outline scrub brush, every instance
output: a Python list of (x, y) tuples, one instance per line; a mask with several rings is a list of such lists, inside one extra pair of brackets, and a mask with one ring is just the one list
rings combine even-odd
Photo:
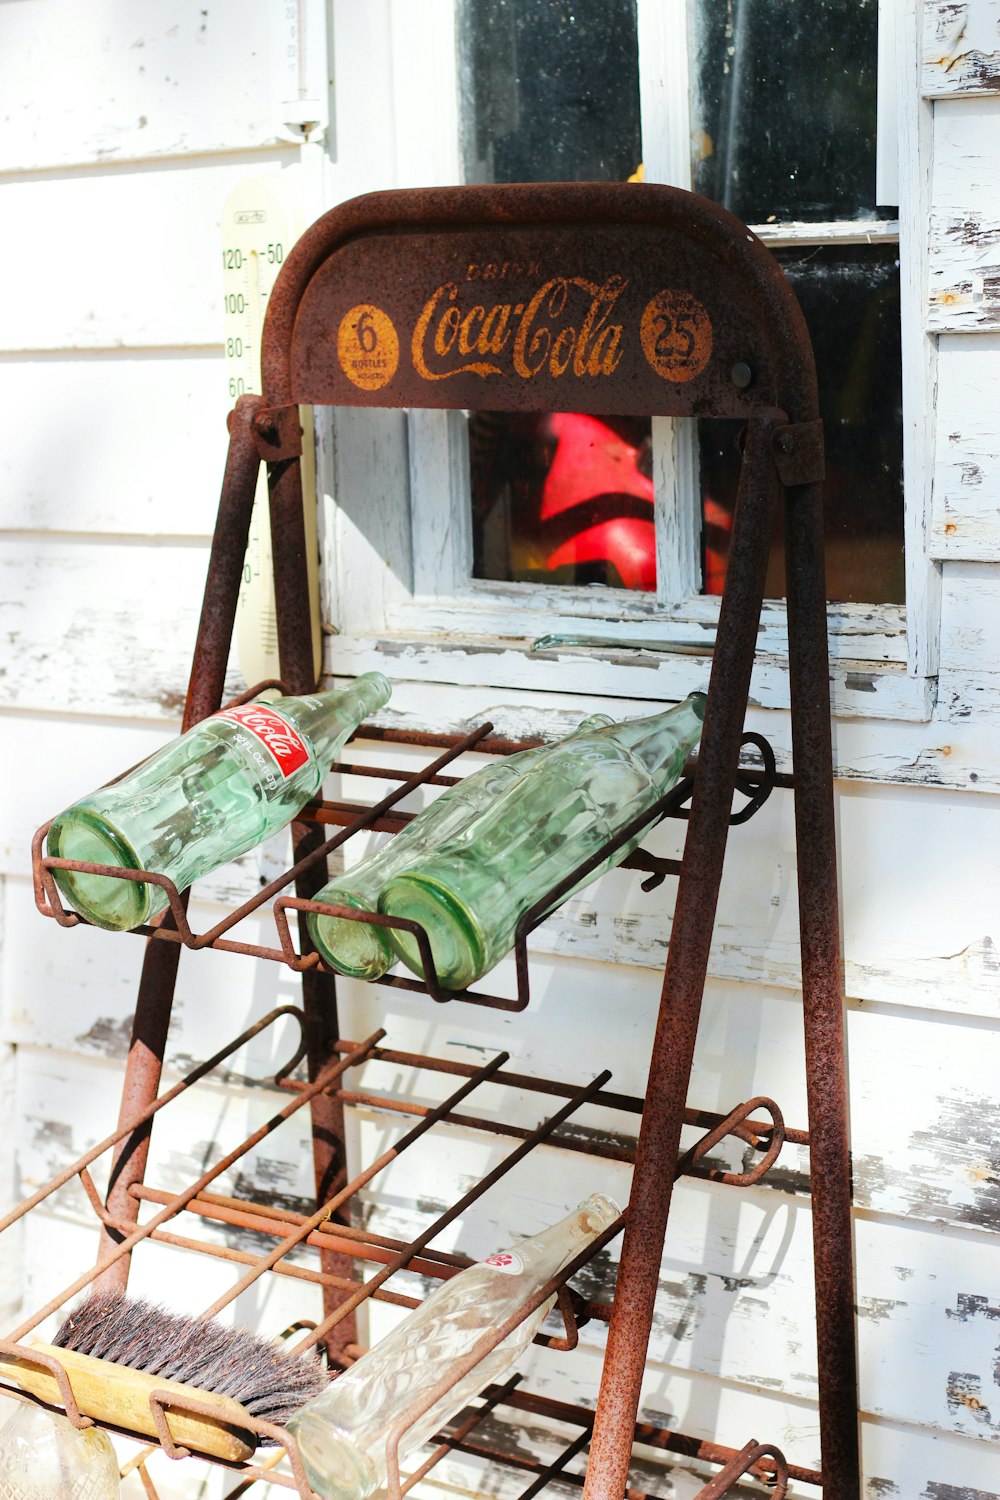
[[(118, 1293), (93, 1293), (68, 1316), (49, 1345), (36, 1343), (32, 1348), (59, 1360), (67, 1374), (81, 1412), (100, 1421), (156, 1437), (148, 1395), (154, 1390), (211, 1407), (212, 1416), (198, 1416), (166, 1407), (169, 1427), (175, 1442), (203, 1454), (240, 1463), (252, 1454), (259, 1439), (245, 1426), (247, 1416), (283, 1425), (300, 1406), (323, 1390), (329, 1379), (317, 1356), (284, 1353), (279, 1346), (248, 1331), (168, 1312), (153, 1303)], [(54, 1375), (5, 1354), (0, 1356), (0, 1368), (24, 1389), (53, 1404), (62, 1405)]]

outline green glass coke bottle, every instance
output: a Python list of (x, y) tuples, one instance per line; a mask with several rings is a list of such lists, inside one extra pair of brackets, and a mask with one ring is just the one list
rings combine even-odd
[[(427, 932), (439, 981), (448, 989), (464, 989), (497, 964), (512, 947), (518, 920), (536, 901), (667, 792), (679, 780), (686, 758), (699, 741), (706, 700), (704, 693), (694, 693), (676, 707), (658, 715), (592, 731), (556, 748), (454, 839), (384, 885), (378, 909), (420, 923)], [(388, 929), (392, 946), (413, 972), (423, 972), (416, 940), (403, 930)], [(607, 857), (573, 889), (581, 888), (621, 861), (639, 844), (641, 832)]]
[[(54, 820), (47, 837), (48, 854), (77, 861), (148, 870), (168, 876), (181, 891), (200, 877), (250, 849), (291, 821), (318, 789), (334, 758), (361, 722), (389, 699), (391, 684), (379, 673), (366, 673), (348, 689), (234, 706), (207, 718), (157, 752), (121, 780), (74, 803)], [(89, 922), (108, 929), (128, 930), (148, 921), (168, 904), (160, 886), (57, 869), (52, 872), (68, 903)]]
[[(547, 744), (505, 757), (475, 772), (448, 789), (407, 826), (357, 866), (327, 884), (313, 899), (362, 911), (376, 911), (380, 893), (386, 882), (456, 835), (541, 758), (558, 746)], [(314, 943), (325, 963), (347, 976), (369, 980), (379, 979), (397, 959), (384, 928), (323, 914), (310, 913), (307, 922)], [(609, 716), (598, 713), (586, 719), (570, 735), (556, 744), (564, 744), (592, 729), (613, 724)]]

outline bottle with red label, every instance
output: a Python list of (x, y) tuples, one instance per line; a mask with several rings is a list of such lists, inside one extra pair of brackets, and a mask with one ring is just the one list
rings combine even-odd
[[(168, 876), (180, 890), (256, 845), (291, 821), (318, 789), (332, 761), (359, 724), (388, 700), (392, 687), (381, 673), (366, 673), (348, 689), (232, 707), (211, 716), (161, 749), (116, 783), (75, 802), (55, 819), (48, 834), (47, 854), (80, 862), (156, 872)], [(148, 921), (168, 904), (163, 888), (149, 883), (58, 869), (52, 872), (67, 902), (90, 923), (113, 930), (128, 930)]]
[(424, 1302), (292, 1417), (287, 1425), (297, 1441), (312, 1489), (327, 1500), (364, 1500), (387, 1483), (386, 1440), (396, 1425), (413, 1419), (402, 1432), (397, 1450), (401, 1459), (419, 1447), (486, 1386), (501, 1380), (526, 1350), (556, 1300), (553, 1293), (434, 1400), (432, 1394), (466, 1356), (472, 1355), (552, 1279), (620, 1218), (619, 1205), (599, 1192), (585, 1199), (572, 1213), (539, 1233), (464, 1270), (438, 1286)]

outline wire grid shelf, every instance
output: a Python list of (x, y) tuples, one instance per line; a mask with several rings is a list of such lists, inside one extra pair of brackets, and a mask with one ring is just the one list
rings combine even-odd
[[(52, 819), (37, 829), (31, 845), (35, 904), (40, 913), (66, 927), (88, 924), (64, 906), (51, 871), (65, 869), (161, 887), (169, 906), (159, 922), (134, 928), (136, 934), (198, 950), (208, 947), (286, 964), (293, 972), (328, 971), (308, 942), (297, 949), (287, 913), (321, 913), (352, 921), (405, 930), (417, 939), (424, 979), (389, 972), (377, 983), (426, 994), (439, 1003), (458, 1001), (506, 1011), (523, 1011), (531, 1001), (527, 941), (530, 934), (576, 886), (619, 849), (666, 817), (684, 818), (694, 785), (694, 767), (689, 767), (676, 785), (537, 899), (518, 921), (513, 948), (517, 980), (515, 996), (503, 996), (481, 991), (444, 989), (438, 979), (427, 933), (419, 923), (282, 893), (300, 877), (326, 869), (327, 857), (358, 833), (376, 831), (399, 832), (415, 815), (395, 810), (407, 796), (424, 786), (453, 786), (463, 778), (445, 774), (445, 769), (468, 750), (507, 755), (538, 745), (539, 741), (492, 739), (492, 724), (486, 721), (463, 736), (392, 736), (372, 726), (361, 726), (354, 738), (397, 738), (409, 743), (445, 745), (441, 754), (423, 769), (376, 768), (338, 760), (330, 772), (395, 781), (395, 788), (373, 806), (318, 799), (307, 804), (298, 821), (340, 826), (340, 831), (313, 849), (201, 935), (191, 931), (184, 898), (172, 880), (157, 872), (123, 868), (44, 855), (44, 844)], [(765, 804), (775, 786), (792, 784), (792, 778), (777, 774), (772, 746), (760, 735), (745, 734), (742, 745), (760, 759), (760, 766), (740, 770), (737, 783), (747, 802), (730, 816), (733, 824), (743, 824)], [(647, 872), (641, 888), (649, 892), (680, 871), (680, 861), (652, 855), (640, 847), (621, 860), (621, 866)], [(271, 901), (278, 947), (238, 941), (225, 935)], [(227, 706), (239, 705), (282, 683), (266, 680), (233, 699)]]
[[(503, 1051), (479, 1065), (391, 1048), (380, 1030), (360, 1042), (340, 1041), (335, 1058), (309, 1083), (293, 1076), (305, 1053), (303, 1017), (297, 1006), (280, 1006), (269, 1013), (160, 1095), (155, 1102), (66, 1167), (0, 1222), (2, 1233), (75, 1179), (81, 1184), (96, 1220), (122, 1235), (104, 1266), (157, 1242), (230, 1263), (237, 1274), (230, 1288), (200, 1315), (212, 1318), (264, 1277), (283, 1276), (339, 1291), (345, 1299), (319, 1323), (299, 1326), (295, 1351), (320, 1345), (336, 1324), (370, 1299), (414, 1308), (420, 1301), (390, 1284), (396, 1272), (409, 1271), (440, 1282), (472, 1263), (465, 1256), (434, 1248), (435, 1239), (529, 1155), (549, 1147), (629, 1163), (642, 1100), (612, 1091), (607, 1071), (580, 1085), (516, 1072)], [(408, 1477), (401, 1474), (397, 1446), (409, 1426), (540, 1304), (555, 1295), (563, 1331), (537, 1335), (535, 1343), (572, 1351), (588, 1321), (609, 1321), (612, 1303), (585, 1297), (571, 1287), (572, 1277), (622, 1231), (624, 1214), (577, 1258), (522, 1305), (503, 1326), (482, 1337), (445, 1380), (418, 1400), (387, 1435), (388, 1495), (399, 1500), (449, 1453), (462, 1452), (531, 1472), (522, 1500), (541, 1492), (552, 1478), (577, 1484), (568, 1466), (588, 1443), (594, 1412), (522, 1391), (516, 1380), (491, 1390), (432, 1443), (430, 1453)], [(272, 1080), (289, 1098), (271, 1117), (177, 1192), (139, 1184), (132, 1190), (148, 1216), (138, 1225), (115, 1222), (102, 1202), (90, 1169), (120, 1142), (143, 1134), (151, 1121), (258, 1036), (288, 1018), (299, 1028), (298, 1046)], [(349, 1105), (404, 1118), (405, 1131), (312, 1214), (246, 1201), (212, 1191), (221, 1176), (325, 1091)], [(348, 1223), (352, 1200), (428, 1132), (455, 1125), (498, 1138), (510, 1149), (413, 1239), (401, 1240)], [(761, 1097), (740, 1104), (725, 1116), (688, 1110), (685, 1121), (702, 1132), (675, 1169), (737, 1186), (758, 1183), (777, 1158), (785, 1140), (806, 1142), (805, 1133), (787, 1129), (775, 1102)], [(644, 1427), (636, 1436), (644, 1443), (722, 1465), (721, 1472), (698, 1493), (701, 1500), (720, 1496), (744, 1472), (766, 1478), (782, 1496), (790, 1476), (816, 1483), (814, 1472), (789, 1466), (776, 1449), (752, 1442), (739, 1452), (659, 1428)], [(246, 1416), (250, 1455), (243, 1461), (211, 1459), (239, 1476), (232, 1498), (262, 1480), (309, 1500), (316, 1500), (295, 1441), (286, 1429)], [(40, 1366), (55, 1380), (58, 1405), (77, 1426), (87, 1426), (56, 1353), (41, 1354), (24, 1342), (48, 1317), (63, 1311), (100, 1273), (94, 1267), (79, 1274), (0, 1344), (0, 1379), (11, 1380), (11, 1367)], [(559, 1456), (548, 1464), (506, 1455), (476, 1436), (488, 1413), (503, 1405), (539, 1414), (576, 1429)], [(173, 1429), (181, 1418), (211, 1411), (196, 1398), (153, 1390), (146, 1430), (110, 1429), (147, 1445), (136, 1460), (151, 1496), (156, 1492), (143, 1465), (155, 1445), (175, 1459), (190, 1454)], [(348, 1075), (373, 1062), (390, 1064), (412, 1081), (428, 1073), (452, 1085), (446, 1098), (431, 1107), (408, 1097), (351, 1087)], [(512, 1123), (509, 1108), (495, 1118), (480, 1099), (491, 1084), (532, 1097), (548, 1112), (533, 1126)], [(217, 1242), (198, 1233), (199, 1220), (255, 1231), (265, 1244), (258, 1252)], [(587, 1104), (610, 1110), (624, 1129), (597, 1136), (565, 1128)], [(749, 1170), (732, 1173), (709, 1156), (728, 1134), (759, 1157)], [(351, 1256), (358, 1280), (322, 1269), (323, 1251)], [(253, 1451), (255, 1439), (273, 1443), (286, 1461), (280, 1470)], [(315, 1253), (309, 1264), (288, 1257), (305, 1247)]]

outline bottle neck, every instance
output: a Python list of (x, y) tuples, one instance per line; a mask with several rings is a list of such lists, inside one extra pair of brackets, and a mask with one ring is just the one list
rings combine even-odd
[(607, 731), (608, 737), (627, 750), (656, 778), (683, 752), (684, 759), (699, 741), (707, 701), (705, 693), (695, 692), (673, 708), (652, 717), (624, 722)]
[(363, 721), (387, 702), (391, 692), (391, 685), (381, 673), (371, 672), (360, 675), (348, 689), (323, 692), (300, 697), (278, 698), (272, 706), (308, 737), (317, 755), (326, 761), (335, 758), (341, 746)]
[(558, 1272), (619, 1217), (620, 1210), (612, 1200), (601, 1194), (594, 1194), (559, 1221), (513, 1248), (510, 1252), (535, 1279), (540, 1275), (546, 1278)]

